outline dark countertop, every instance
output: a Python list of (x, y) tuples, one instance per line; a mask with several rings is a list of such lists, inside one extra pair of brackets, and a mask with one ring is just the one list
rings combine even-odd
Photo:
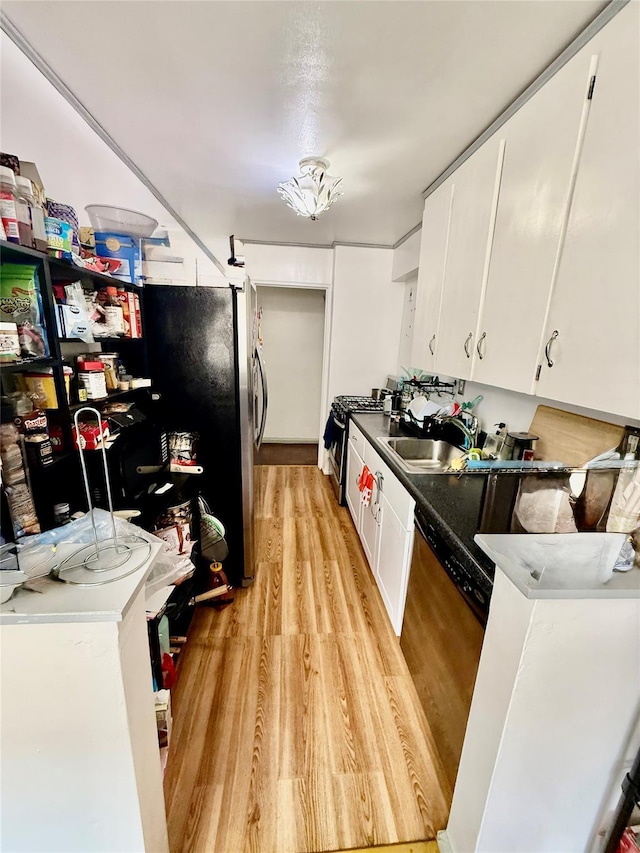
[(448, 474), (438, 473), (410, 474), (403, 471), (383, 444), (376, 442), (376, 437), (406, 434), (383, 413), (363, 413), (350, 416), (415, 500), (417, 507), (450, 547), (460, 562), (481, 581), (484, 587), (491, 587), (495, 571), (495, 565), (475, 543), (473, 537), (478, 532), (482, 502), (487, 476), (479, 473), (467, 474)]

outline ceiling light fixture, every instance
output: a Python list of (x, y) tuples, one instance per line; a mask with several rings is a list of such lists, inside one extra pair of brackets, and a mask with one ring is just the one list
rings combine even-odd
[(328, 175), (329, 161), (318, 157), (307, 157), (299, 161), (300, 175), (278, 185), (277, 191), (291, 209), (301, 216), (314, 220), (332, 205), (342, 193), (339, 188), (342, 182), (342, 178)]

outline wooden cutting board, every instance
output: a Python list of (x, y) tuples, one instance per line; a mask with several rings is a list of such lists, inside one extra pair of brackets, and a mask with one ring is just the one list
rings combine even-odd
[(575, 414), (543, 405), (539, 405), (530, 426), (530, 432), (540, 437), (535, 444), (535, 458), (552, 461), (560, 461), (573, 466), (580, 466), (599, 454), (619, 444), (624, 433), (624, 427)]

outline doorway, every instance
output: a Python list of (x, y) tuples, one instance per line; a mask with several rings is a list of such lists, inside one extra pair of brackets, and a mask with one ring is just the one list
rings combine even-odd
[(268, 381), (269, 401), (263, 444), (257, 459), (258, 464), (318, 464), (318, 426), (320, 422), (321, 410), (325, 322), (325, 291), (321, 289), (263, 285), (257, 287), (258, 307), (261, 317), (262, 352)]

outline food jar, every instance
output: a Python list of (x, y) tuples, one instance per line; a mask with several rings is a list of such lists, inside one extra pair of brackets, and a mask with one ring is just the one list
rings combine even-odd
[(117, 365), (119, 357), (119, 353), (99, 353), (98, 358), (104, 365), (106, 386), (108, 391), (111, 390), (117, 390), (119, 386), (118, 384)]
[(104, 364), (100, 361), (84, 361), (78, 363), (78, 375), (79, 381), (83, 384), (87, 394), (87, 400), (97, 400), (106, 398), (108, 394), (106, 385)]
[(0, 363), (5, 363), (14, 362), (20, 358), (20, 345), (17, 324), (9, 322), (0, 322)]
[(15, 176), (12, 170), (5, 166), (0, 166), (0, 213), (6, 238), (10, 242), (20, 244), (20, 237), (16, 204), (17, 198), (17, 193)]

